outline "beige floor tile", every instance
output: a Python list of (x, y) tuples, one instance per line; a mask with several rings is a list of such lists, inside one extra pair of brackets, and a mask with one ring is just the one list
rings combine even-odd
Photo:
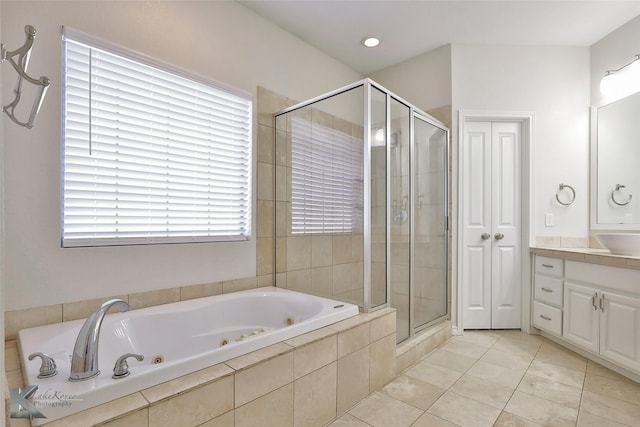
[(530, 365), (534, 357), (521, 356), (515, 355), (502, 351), (491, 348), (482, 356), (481, 361), (490, 363), (510, 369), (521, 370), (519, 369), (526, 370)]
[(502, 335), (502, 331), (497, 330), (493, 331), (492, 330), (482, 331), (467, 330), (463, 332), (463, 334), (455, 337), (455, 339), (462, 341), (468, 342), (482, 346), (488, 348), (492, 346)]
[(638, 425), (638, 420), (640, 420), (640, 405), (636, 405), (631, 403), (590, 392), (586, 390), (583, 392), (580, 410), (598, 416), (631, 426)]
[(623, 381), (635, 383), (633, 381), (593, 361), (589, 360), (587, 364), (587, 374), (593, 374), (602, 376)]
[(503, 409), (513, 393), (513, 388), (503, 386), (487, 379), (483, 379), (469, 375), (463, 375), (449, 390), (462, 396), (470, 398), (489, 405), (498, 409)]
[(423, 411), (408, 404), (388, 396), (385, 393), (375, 392), (348, 412), (352, 415), (375, 427), (401, 427), (410, 426), (423, 412)]
[(370, 427), (370, 425), (359, 419), (347, 413), (328, 425), (332, 427)]
[(386, 385), (382, 390), (382, 392), (394, 398), (402, 401), (425, 411), (429, 407), (446, 391), (445, 389), (416, 379), (409, 376), (403, 375)]
[(549, 340), (545, 340), (542, 344), (535, 358), (539, 361), (560, 366), (567, 368), (584, 372), (586, 369), (587, 359), (580, 355), (564, 347)]
[(580, 411), (578, 416), (577, 427), (626, 427), (626, 425), (618, 423), (614, 421), (591, 414), (584, 411)]
[(571, 408), (534, 396), (516, 391), (505, 407), (506, 411), (544, 426), (557, 427), (571, 427), (575, 426), (578, 413), (577, 409)]
[(589, 374), (585, 378), (584, 390), (602, 395), (640, 405), (640, 384), (633, 383), (609, 378), (597, 375)]
[(517, 389), (517, 391), (531, 395), (553, 402), (576, 409), (579, 409), (582, 392), (581, 388), (569, 386), (561, 383), (549, 381), (545, 379), (536, 376), (525, 374)]
[(453, 337), (439, 348), (440, 349), (459, 354), (473, 358), (478, 359), (487, 351), (486, 347), (476, 344), (457, 339), (457, 337)]
[(415, 423), (410, 426), (412, 427), (458, 427), (458, 425), (445, 420), (432, 414), (425, 412), (422, 416), (417, 419)]
[(495, 364), (482, 361), (478, 361), (467, 373), (467, 374), (494, 382), (505, 387), (515, 390), (524, 375), (526, 371), (526, 368), (513, 369)]
[(429, 413), (464, 427), (477, 427), (492, 426), (495, 421), (498, 417), (501, 411), (500, 410), (485, 404), (465, 397), (452, 392), (447, 392), (436, 401), (427, 411)]
[(534, 357), (542, 343), (542, 338), (538, 336), (528, 335), (521, 332), (505, 331), (501, 338), (495, 343), (492, 349), (510, 353), (517, 356), (528, 357)]
[(534, 423), (535, 422), (520, 417), (505, 411), (503, 411), (498, 418), (493, 426), (494, 427), (540, 427), (540, 424)]
[(436, 350), (429, 355), (424, 360), (434, 365), (454, 370), (460, 372), (465, 372), (477, 362), (477, 358), (471, 357), (456, 353), (451, 352), (441, 348)]
[(550, 381), (557, 382), (574, 387), (582, 388), (584, 383), (585, 372), (566, 368), (542, 362), (535, 359), (527, 371), (528, 374), (549, 380)]
[(409, 376), (436, 386), (447, 389), (457, 381), (462, 374), (461, 372), (456, 371), (431, 364), (425, 361), (417, 363), (413, 368), (410, 368), (405, 374)]

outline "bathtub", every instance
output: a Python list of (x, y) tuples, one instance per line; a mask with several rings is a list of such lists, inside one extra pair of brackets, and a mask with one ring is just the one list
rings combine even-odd
[[(273, 287), (256, 289), (110, 314), (104, 317), (99, 340), (99, 367), (102, 373), (94, 378), (78, 382), (68, 382), (71, 356), (76, 338), (85, 319), (21, 330), (18, 335), (20, 355), (26, 385), (38, 385), (31, 399), (34, 405), (47, 419), (33, 419), (32, 425), (37, 426), (152, 386), (228, 360), (358, 314), (358, 306), (346, 303)], [(59, 373), (51, 378), (39, 379), (40, 357), (29, 361), (27, 356), (36, 352), (44, 352), (54, 357)], [(141, 363), (132, 358), (127, 360), (131, 374), (126, 378), (112, 379), (112, 370), (116, 359), (126, 353), (137, 353), (145, 356)]]

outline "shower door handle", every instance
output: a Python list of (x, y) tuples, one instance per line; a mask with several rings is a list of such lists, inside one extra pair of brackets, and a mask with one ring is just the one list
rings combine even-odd
[(495, 237), (496, 240), (500, 240), (504, 238), (504, 234), (500, 233), (496, 233), (494, 237)]
[(486, 233), (482, 233), (481, 236), (482, 240), (485, 240), (490, 239), (491, 235), (490, 234), (485, 232)]

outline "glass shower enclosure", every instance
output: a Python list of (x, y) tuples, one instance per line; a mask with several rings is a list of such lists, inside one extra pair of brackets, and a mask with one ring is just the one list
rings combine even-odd
[(404, 341), (420, 330), (448, 316), (448, 149), (449, 131), (443, 124), (370, 79), (366, 79), (275, 113), (275, 246), (276, 286), (282, 287), (357, 304), (366, 312), (389, 306), (397, 308), (397, 342)]

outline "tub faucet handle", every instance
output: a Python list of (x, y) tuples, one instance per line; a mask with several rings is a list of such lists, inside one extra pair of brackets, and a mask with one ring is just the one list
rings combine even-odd
[(53, 358), (49, 355), (45, 353), (40, 352), (36, 352), (28, 356), (28, 360), (32, 360), (36, 357), (40, 357), (42, 360), (41, 366), (39, 372), (38, 378), (49, 378), (54, 376), (58, 373), (56, 364)]
[(145, 357), (142, 355), (132, 353), (128, 353), (119, 357), (116, 361), (113, 369), (113, 373), (112, 378), (117, 379), (123, 378), (127, 377), (130, 373), (127, 361), (126, 360), (127, 358), (132, 357), (136, 358), (138, 361), (142, 361)]

